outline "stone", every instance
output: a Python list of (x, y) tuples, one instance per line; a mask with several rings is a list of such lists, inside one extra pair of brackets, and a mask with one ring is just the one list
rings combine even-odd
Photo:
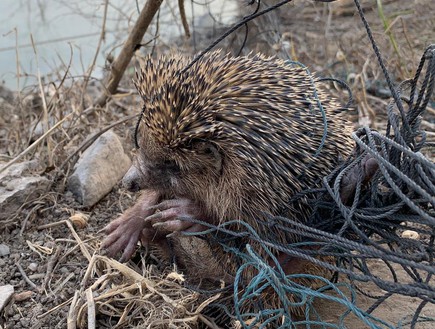
[[(30, 174), (38, 169), (38, 164), (39, 164), (37, 160), (32, 160), (30, 161), (22, 162), (13, 164), (5, 171), (0, 173), (0, 181), (2, 181), (7, 177), (13, 177), (18, 178), (24, 175), (26, 175)], [(0, 169), (2, 165), (3, 164), (0, 164)]]
[(8, 256), (10, 254), (10, 250), (9, 246), (8, 246), (4, 244), (0, 244), (0, 257)]
[(131, 165), (131, 160), (125, 153), (120, 139), (114, 132), (109, 130), (98, 138), (82, 155), (75, 167), (75, 172), (68, 178), (68, 190), (72, 192), (76, 200), (86, 207), (91, 207), (112, 190), (113, 187), (120, 181)]
[(23, 291), (14, 295), (14, 301), (17, 302), (22, 302), (27, 300), (31, 298), (31, 297), (36, 294), (32, 291), (28, 290), (27, 291)]
[(0, 286), (0, 312), (1, 314), (3, 310), (12, 297), (14, 293), (14, 288), (13, 286), (8, 284), (9, 285), (6, 285)]
[[(38, 162), (34, 160), (25, 162), (14, 164), (4, 171), (0, 173), (0, 220), (8, 218), (12, 215), (22, 206), (24, 202), (28, 202), (38, 197), (42, 194), (47, 191), (50, 185), (50, 180), (33, 172), (38, 168)], [(2, 164), (0, 164), (1, 169)]]
[(28, 265), (28, 269), (33, 272), (37, 271), (38, 267), (38, 264), (34, 262), (33, 262)]
[(420, 237), (418, 232), (411, 230), (406, 230), (401, 234), (402, 238), (412, 239), (414, 240), (418, 240)]
[(9, 89), (3, 85), (0, 85), (0, 98), (3, 99), (9, 103), (13, 103), (13, 102), (15, 98), (14, 92)]

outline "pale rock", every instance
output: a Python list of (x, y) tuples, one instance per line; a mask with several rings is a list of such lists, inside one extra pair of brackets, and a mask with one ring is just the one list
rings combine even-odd
[(75, 167), (75, 170), (68, 180), (68, 190), (72, 192), (77, 201), (87, 207), (93, 206), (102, 198), (111, 191), (114, 185), (120, 181), (131, 165), (131, 161), (124, 151), (119, 137), (113, 131), (108, 131), (99, 137), (82, 155)]
[(28, 265), (28, 269), (33, 272), (35, 272), (38, 268), (38, 264), (34, 262), (33, 262)]
[(415, 231), (411, 230), (404, 230), (402, 234), (402, 238), (406, 238), (416, 240), (420, 239), (419, 238), (419, 233)]
[(3, 85), (0, 85), (0, 98), (3, 99), (9, 103), (13, 103), (13, 102), (15, 98), (14, 92), (7, 88)]
[(10, 254), (10, 250), (9, 246), (8, 246), (4, 244), (0, 244), (0, 257), (8, 256)]
[(0, 286), (0, 312), (1, 314), (3, 310), (12, 297), (14, 293), (14, 288), (13, 286), (8, 284), (9, 285)]
[[(38, 197), (48, 190), (50, 183), (50, 181), (46, 178), (34, 173), (38, 166), (38, 161), (35, 160), (14, 164), (4, 171), (0, 173), (0, 219), (6, 219), (12, 215), (26, 202), (28, 202)], [(0, 164), (0, 169), (3, 164)]]

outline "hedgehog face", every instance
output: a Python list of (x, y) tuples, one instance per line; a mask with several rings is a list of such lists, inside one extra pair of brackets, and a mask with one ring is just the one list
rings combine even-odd
[(142, 189), (151, 189), (159, 191), (161, 194), (171, 196), (187, 196), (192, 194), (192, 190), (197, 191), (203, 186), (196, 186), (199, 182), (216, 183), (212, 185), (218, 184), (220, 175), (221, 177), (223, 161), (222, 155), (214, 144), (206, 141), (196, 140), (192, 140), (175, 150), (167, 146), (163, 146), (154, 140), (152, 136), (147, 134), (146, 131), (142, 131), (138, 150), (133, 165), (125, 176), (123, 182), (125, 187), (132, 191), (136, 191)]

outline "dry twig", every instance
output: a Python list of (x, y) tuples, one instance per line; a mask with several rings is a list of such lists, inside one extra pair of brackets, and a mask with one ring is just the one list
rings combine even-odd
[(105, 92), (96, 102), (97, 106), (103, 107), (106, 104), (109, 97), (116, 92), (119, 83), (134, 53), (138, 48), (145, 33), (153, 18), (157, 12), (163, 0), (148, 0), (145, 5), (140, 14), (119, 55), (113, 63), (111, 67), (111, 70)]
[(36, 284), (32, 282), (26, 274), (24, 270), (21, 265), (17, 262), (16, 265), (19, 271), (23, 278), (29, 285), (32, 288), (36, 290), (38, 290), (38, 288)]
[(106, 31), (107, 11), (108, 13), (109, 0), (106, 0), (104, 6), (104, 10), (102, 26), (100, 36), (95, 53), (93, 60), (87, 71), (85, 75), (82, 92), (81, 103), (80, 109), (84, 109), (84, 102), (85, 92), (91, 75), (96, 63), (98, 57), (102, 42), (105, 38)]
[(178, 4), (179, 8), (180, 16), (185, 33), (186, 37), (189, 38), (190, 38), (191, 34), (190, 33), (189, 26), (187, 20), (184, 3), (184, 0), (178, 0)]
[(38, 146), (49, 136), (63, 123), (72, 116), (73, 113), (70, 113), (52, 127), (47, 131), (39, 138), (32, 144), (22, 152), (4, 166), (0, 168), (0, 174), (4, 171), (19, 160)]

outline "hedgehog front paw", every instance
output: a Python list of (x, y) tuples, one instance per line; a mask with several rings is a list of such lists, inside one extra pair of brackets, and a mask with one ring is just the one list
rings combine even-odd
[(102, 248), (108, 256), (113, 257), (122, 251), (122, 255), (119, 261), (124, 262), (130, 259), (134, 252), (138, 241), (140, 238), (142, 242), (152, 235), (149, 231), (156, 232), (151, 226), (147, 227), (147, 223), (143, 220), (154, 212), (153, 207), (158, 199), (158, 194), (151, 191), (144, 192), (134, 206), (129, 209), (122, 215), (105, 227), (104, 231), (107, 235), (102, 244)]
[(188, 199), (181, 198), (177, 199), (166, 200), (153, 207), (157, 212), (145, 219), (147, 228), (149, 225), (158, 231), (167, 234), (183, 231), (188, 232), (201, 232), (207, 228), (202, 225), (188, 220), (191, 219), (200, 219), (203, 217), (199, 207), (192, 201)]
[(137, 216), (129, 217), (125, 215), (122, 215), (104, 228), (104, 232), (108, 234), (104, 240), (101, 247), (105, 250), (105, 254), (111, 257), (114, 257), (122, 251), (122, 255), (119, 261), (124, 262), (131, 258), (135, 250), (138, 241), (144, 228), (143, 216)]

